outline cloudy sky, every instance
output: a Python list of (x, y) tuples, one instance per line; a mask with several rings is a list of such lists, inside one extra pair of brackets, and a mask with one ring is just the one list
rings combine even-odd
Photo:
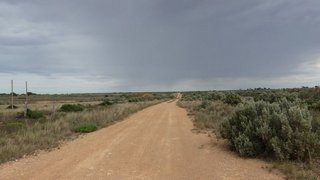
[(41, 93), (100, 92), (121, 91), (150, 91), (232, 89), (259, 87), (293, 87), (320, 85), (320, 0), (314, 0), (0, 0), (0, 92), (10, 92), (10, 80), (14, 78), (17, 92), (22, 92), (24, 81), (29, 81), (30, 91)]

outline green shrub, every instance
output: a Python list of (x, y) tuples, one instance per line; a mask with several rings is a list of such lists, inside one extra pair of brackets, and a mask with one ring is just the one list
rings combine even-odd
[(291, 93), (278, 90), (280, 91), (268, 91), (256, 92), (253, 96), (255, 101), (265, 101), (270, 103), (279, 102), (284, 98), (286, 98), (288, 101), (293, 102), (298, 100), (298, 94), (296, 93)]
[[(27, 109), (27, 118), (36, 119), (38, 119), (44, 117), (44, 116), (43, 112), (30, 110), (31, 109)], [(24, 112), (18, 112), (17, 114), (17, 118), (24, 118)]]
[(225, 94), (224, 103), (232, 105), (237, 105), (241, 103), (242, 103), (242, 99), (241, 96), (235, 93), (231, 92)]
[(221, 101), (225, 99), (225, 94), (221, 92), (213, 92), (209, 94), (207, 98), (209, 100), (216, 101), (220, 100)]
[(320, 111), (320, 102), (315, 102), (317, 103), (313, 103), (307, 107), (311, 110)]
[(32, 119), (38, 119), (44, 117), (44, 114), (42, 112), (38, 111), (33, 111), (28, 109), (27, 113), (27, 117), (31, 118)]
[(79, 112), (84, 110), (85, 108), (83, 105), (79, 104), (65, 104), (63, 105), (62, 105), (59, 111), (62, 112)]
[(319, 156), (320, 140), (320, 135), (313, 125), (312, 117), (307, 109), (296, 103), (291, 103), (284, 99), (278, 103), (271, 104), (263, 101), (255, 102), (243, 105), (237, 108), (232, 117), (222, 123), (220, 129), (221, 136), (227, 139), (232, 149), (239, 153), (242, 156), (250, 157), (259, 156), (266, 156), (275, 158), (281, 160), (297, 160), (307, 161), (314, 156)]
[(85, 124), (81, 125), (75, 128), (74, 131), (74, 132), (81, 133), (89, 133), (97, 130), (97, 126), (94, 124)]
[(205, 109), (212, 104), (209, 103), (211, 102), (206, 101), (202, 101), (200, 105), (199, 104), (198, 109)]

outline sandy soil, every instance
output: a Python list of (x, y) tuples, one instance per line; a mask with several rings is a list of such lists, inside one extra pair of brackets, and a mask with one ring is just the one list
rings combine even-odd
[(20, 160), (16, 162), (10, 162), (0, 166), (0, 179), (40, 179), (38, 180), (49, 179), (55, 180), (58, 179), (119, 179), (123, 180), (130, 179), (161, 179), (165, 180), (176, 179), (180, 179), (184, 180), (189, 179), (200, 180), (211, 179), (281, 179), (280, 176), (270, 173), (266, 169), (262, 169), (268, 164), (259, 160), (247, 159), (240, 158), (226, 149), (222, 142), (212, 142), (211, 138), (206, 134), (198, 134), (192, 132), (193, 126), (185, 110), (176, 106), (176, 102), (167, 102), (146, 109), (135, 114), (123, 121), (65, 144), (59, 149), (49, 152), (40, 153), (38, 156), (31, 156)]

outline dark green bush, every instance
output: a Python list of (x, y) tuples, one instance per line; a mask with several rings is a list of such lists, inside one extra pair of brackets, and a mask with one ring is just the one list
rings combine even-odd
[(231, 92), (225, 94), (225, 98), (224, 98), (223, 102), (231, 105), (237, 105), (241, 103), (242, 103), (242, 99), (241, 96), (235, 93)]
[(89, 133), (97, 130), (97, 126), (94, 124), (85, 124), (81, 125), (75, 128), (74, 131), (74, 132), (81, 133)]
[(79, 112), (84, 110), (85, 108), (83, 105), (79, 104), (65, 104), (63, 105), (62, 105), (59, 111), (62, 112)]
[(28, 110), (27, 113), (27, 117), (31, 118), (32, 119), (38, 119), (44, 117), (44, 114), (42, 112), (38, 111), (36, 111)]
[[(43, 112), (30, 110), (31, 109), (27, 109), (27, 118), (36, 119), (38, 119), (44, 117), (44, 116)], [(17, 114), (17, 118), (23, 118), (24, 116), (24, 112), (18, 112)]]
[(222, 137), (227, 139), (232, 149), (239, 153), (242, 156), (248, 157), (263, 156), (272, 157), (281, 160), (299, 160), (306, 161), (315, 156), (319, 156), (320, 138), (319, 130), (315, 129), (320, 127), (313, 127), (313, 121), (309, 112), (305, 107), (301, 107), (299, 103), (291, 103), (284, 99), (278, 103), (271, 104), (263, 101), (255, 102), (238, 107), (233, 116), (221, 124), (220, 131)]

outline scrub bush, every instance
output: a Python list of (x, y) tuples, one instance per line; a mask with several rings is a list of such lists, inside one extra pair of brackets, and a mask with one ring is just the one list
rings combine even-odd
[(97, 130), (97, 126), (95, 124), (91, 124), (91, 123), (89, 124), (85, 124), (81, 125), (74, 129), (74, 132), (81, 133), (89, 133)]
[(232, 105), (237, 105), (241, 103), (242, 103), (242, 99), (241, 96), (235, 93), (231, 92), (228, 93), (227, 94), (226, 92), (225, 97), (223, 101), (224, 103)]
[[(27, 118), (34, 119), (38, 119), (44, 117), (44, 116), (43, 112), (30, 110), (31, 109), (27, 109)], [(24, 112), (18, 112), (17, 114), (17, 118), (24, 118)]]
[(65, 104), (63, 105), (62, 105), (59, 111), (62, 112), (79, 112), (84, 110), (85, 108), (83, 105), (79, 104)]
[(253, 157), (260, 156), (271, 157), (280, 160), (295, 160), (308, 161), (315, 156), (319, 156), (320, 140), (319, 126), (312, 126), (315, 124), (312, 119), (312, 117), (306, 108), (295, 102), (290, 102), (284, 99), (277, 103), (270, 103), (262, 101), (249, 103), (238, 107), (232, 117), (222, 122), (220, 129), (221, 137), (228, 139), (230, 147), (244, 157)]

